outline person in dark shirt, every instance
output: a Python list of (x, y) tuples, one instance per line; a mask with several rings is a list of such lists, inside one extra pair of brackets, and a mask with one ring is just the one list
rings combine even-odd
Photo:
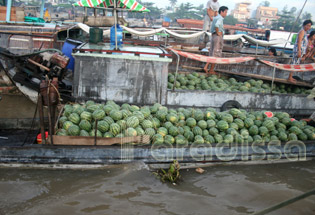
[(268, 54), (270, 56), (277, 56), (277, 53), (275, 48), (270, 48)]

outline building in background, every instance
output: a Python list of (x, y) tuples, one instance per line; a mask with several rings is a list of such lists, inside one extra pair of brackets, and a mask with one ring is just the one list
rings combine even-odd
[(255, 17), (260, 26), (261, 25), (262, 25), (266, 27), (271, 26), (272, 22), (280, 18), (281, 17), (277, 16), (278, 10), (277, 8), (261, 6), (259, 6), (256, 11), (256, 15)]
[(251, 4), (251, 2), (249, 1), (243, 1), (241, 2), (236, 4), (234, 10), (232, 10), (231, 15), (240, 22), (247, 22), (247, 21), (250, 17), (250, 11), (249, 7)]

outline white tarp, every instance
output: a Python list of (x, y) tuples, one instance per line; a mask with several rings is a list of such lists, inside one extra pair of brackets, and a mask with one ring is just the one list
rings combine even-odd
[(281, 38), (269, 41), (262, 40), (258, 40), (254, 38), (244, 34), (243, 37), (249, 42), (256, 45), (257, 43), (260, 46), (271, 46), (284, 43), (288, 41), (286, 40)]
[[(163, 31), (175, 37), (183, 39), (189, 39), (201, 36), (203, 34), (207, 34), (209, 37), (212, 34), (204, 31), (201, 31), (196, 33), (188, 34), (180, 34), (165, 28), (154, 29), (146, 31), (140, 31), (130, 28), (123, 26), (122, 27), (123, 29), (134, 35), (141, 36), (149, 36), (154, 35), (157, 33), (163, 32)], [(223, 39), (227, 41), (234, 41), (239, 39), (242, 38), (246, 39), (247, 41), (255, 45), (264, 46), (271, 46), (288, 42), (288, 41), (282, 38), (271, 40), (272, 41), (259, 40), (244, 34), (238, 34), (236, 35), (224, 35)], [(89, 33), (89, 31), (90, 27), (87, 25), (82, 23), (78, 23), (77, 26), (87, 33)], [(110, 30), (108, 29), (103, 31), (103, 35), (105, 36), (110, 34)]]
[(156, 35), (154, 34), (159, 33), (163, 31), (164, 29), (165, 31), (165, 28), (155, 29), (147, 31), (138, 31), (131, 28), (125, 27), (127, 26), (122, 26), (122, 28), (132, 34), (139, 36), (147, 36)]
[(180, 34), (174, 32), (167, 29), (165, 29), (165, 33), (166, 32), (171, 35), (178, 38), (185, 39), (189, 39), (193, 38), (198, 37), (204, 34), (204, 31), (199, 32), (188, 35)]

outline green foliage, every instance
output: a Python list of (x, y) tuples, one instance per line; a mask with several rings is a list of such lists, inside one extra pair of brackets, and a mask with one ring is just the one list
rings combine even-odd
[(233, 25), (237, 24), (238, 22), (238, 20), (231, 15), (229, 15), (225, 17), (224, 20), (224, 24)]
[(193, 19), (202, 20), (204, 16), (206, 13), (206, 11), (203, 5), (204, 4), (199, 5), (198, 7), (194, 7), (190, 2), (186, 2), (188, 3), (183, 3), (177, 8), (175, 12), (167, 14), (167, 16), (174, 20), (177, 19)]

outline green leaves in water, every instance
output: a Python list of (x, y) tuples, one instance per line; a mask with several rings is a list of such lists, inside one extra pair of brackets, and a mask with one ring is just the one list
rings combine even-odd
[(168, 170), (161, 169), (153, 173), (158, 177), (159, 177), (162, 182), (165, 183), (167, 181), (173, 184), (176, 184), (179, 180), (181, 177), (179, 171), (180, 170), (180, 166), (177, 160), (174, 160), (172, 164), (170, 164), (170, 166)]

